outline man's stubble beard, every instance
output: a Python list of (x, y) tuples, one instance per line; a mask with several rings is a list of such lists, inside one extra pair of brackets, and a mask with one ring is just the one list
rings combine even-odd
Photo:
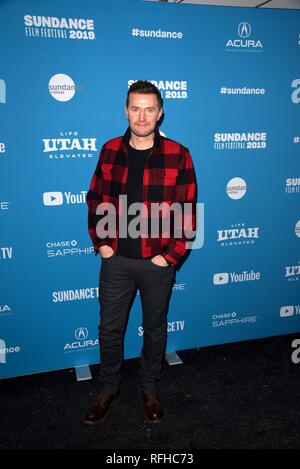
[(150, 130), (150, 129), (146, 132), (148, 133), (140, 133), (137, 131), (136, 131), (131, 127), (130, 126), (131, 133), (136, 136), (139, 137), (147, 137), (151, 136), (154, 132), (155, 131), (155, 127)]

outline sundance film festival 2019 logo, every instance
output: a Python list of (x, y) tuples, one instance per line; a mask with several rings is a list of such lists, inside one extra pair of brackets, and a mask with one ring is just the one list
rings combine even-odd
[(229, 39), (226, 44), (226, 51), (235, 52), (262, 52), (263, 47), (261, 41), (255, 38), (255, 39), (251, 38), (252, 32), (251, 24), (247, 22), (242, 22), (238, 25), (237, 32), (238, 37), (232, 38)]
[[(163, 99), (188, 99), (188, 85), (187, 81), (183, 80), (148, 80), (156, 86), (160, 91)], [(135, 82), (138, 80), (128, 80), (128, 88)]]
[(267, 145), (267, 132), (235, 132), (227, 133), (229, 132), (223, 133), (214, 133), (214, 150), (231, 150), (266, 149)]
[(288, 178), (286, 179), (285, 192), (287, 194), (295, 194), (295, 193), (299, 194), (300, 192), (300, 179), (299, 177), (295, 177), (293, 178)]
[(97, 154), (98, 152), (96, 145), (97, 138), (85, 137), (79, 137), (79, 132), (75, 131), (60, 131), (58, 138), (46, 138), (42, 139), (43, 143), (43, 153), (47, 155), (49, 159), (54, 160), (69, 160), (91, 158)]
[(26, 37), (30, 37), (52, 39), (52, 38), (59, 39), (82, 40), (94, 40), (95, 36), (94, 19), (74, 18), (62, 18), (47, 16), (42, 16), (30, 15), (26, 14), (24, 18), (25, 33)]

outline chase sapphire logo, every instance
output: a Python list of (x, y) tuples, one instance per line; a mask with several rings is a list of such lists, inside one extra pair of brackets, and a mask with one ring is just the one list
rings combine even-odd
[(240, 37), (244, 38), (248, 38), (251, 34), (251, 27), (249, 23), (245, 22), (241, 22), (238, 27), (238, 33)]
[(87, 339), (88, 335), (88, 330), (86, 328), (82, 327), (77, 329), (76, 328), (75, 335), (76, 339), (79, 340), (83, 340)]

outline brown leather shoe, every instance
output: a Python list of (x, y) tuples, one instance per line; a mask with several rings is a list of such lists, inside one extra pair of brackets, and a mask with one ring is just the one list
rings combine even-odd
[(109, 410), (110, 409), (117, 406), (119, 402), (119, 394), (109, 394), (106, 392), (102, 392), (98, 397), (93, 405), (89, 408), (85, 417), (85, 423), (92, 425), (102, 422), (105, 418)]
[(144, 401), (144, 406), (147, 420), (153, 423), (157, 423), (161, 421), (163, 413), (163, 406), (161, 402), (160, 398), (157, 392), (155, 391), (145, 392), (143, 391), (142, 393)]

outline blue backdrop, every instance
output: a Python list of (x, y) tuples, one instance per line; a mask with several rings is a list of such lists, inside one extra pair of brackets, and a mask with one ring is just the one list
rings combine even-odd
[[(190, 148), (197, 172), (200, 227), (197, 240), (188, 260), (177, 273), (168, 316), (168, 348), (172, 351), (300, 331), (300, 179), (299, 160), (300, 138), (300, 11), (213, 7), (124, 0), (119, 2), (72, 0), (25, 1), (2, 0), (0, 7), (1, 23), (0, 126), (0, 257), (1, 279), (0, 306), (0, 377), (7, 377), (98, 362), (98, 291), (99, 257), (95, 258), (87, 230), (87, 210), (85, 198), (102, 144), (110, 138), (123, 134), (127, 126), (124, 110), (127, 88), (136, 79), (147, 79), (155, 82), (162, 92), (165, 105), (165, 118), (160, 131)], [(125, 344), (126, 358), (139, 356), (142, 340), (140, 300), (138, 294), (131, 312)]]

